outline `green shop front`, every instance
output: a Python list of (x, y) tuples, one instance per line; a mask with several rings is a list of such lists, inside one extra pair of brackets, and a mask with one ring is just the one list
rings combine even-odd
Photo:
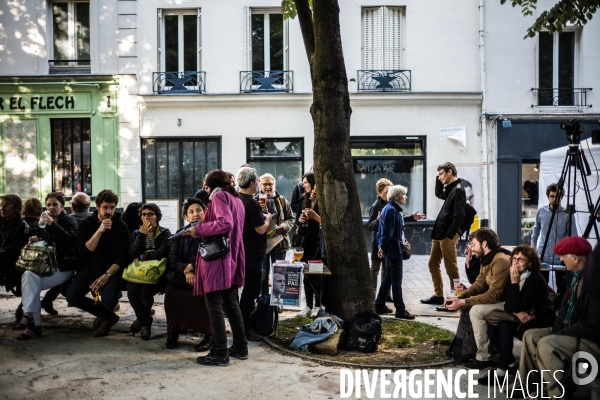
[(94, 77), (94, 80), (42, 80), (10, 79), (0, 80), (0, 124), (1, 144), (0, 193), (17, 194), (23, 199), (36, 197), (43, 201), (46, 194), (52, 191), (60, 191), (68, 198), (80, 190), (92, 196), (107, 187), (120, 194), (119, 164), (118, 105), (117, 90), (118, 82), (113, 77)]

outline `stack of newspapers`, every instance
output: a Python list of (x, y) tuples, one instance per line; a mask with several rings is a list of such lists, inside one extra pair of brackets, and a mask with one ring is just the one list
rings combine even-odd
[(324, 265), (322, 261), (320, 260), (309, 260), (308, 263), (309, 268), (308, 269), (310, 273), (322, 273)]

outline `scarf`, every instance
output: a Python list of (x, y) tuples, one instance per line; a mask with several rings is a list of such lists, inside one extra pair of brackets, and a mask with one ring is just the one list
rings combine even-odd
[(527, 278), (529, 278), (531, 274), (531, 271), (529, 270), (525, 270), (520, 276), (519, 287), (519, 291), (521, 291)]
[(212, 200), (214, 196), (217, 192), (221, 191), (223, 190), (219, 187), (217, 187), (212, 191), (211, 192), (209, 196), (209, 200), (213, 201)]
[[(155, 245), (156, 231), (151, 231), (147, 234), (146, 241), (146, 251), (155, 249)], [(157, 229), (158, 231), (158, 226)]]
[(568, 307), (567, 311), (565, 315), (564, 324), (567, 326), (569, 326), (575, 304), (577, 300), (577, 287), (579, 283), (582, 274), (583, 268), (579, 271), (574, 273), (570, 286), (567, 299)]
[(193, 265), (195, 267), (197, 251), (200, 240), (199, 238), (194, 238), (190, 236), (184, 236), (184, 244), (182, 258), (186, 262)]
[(482, 266), (486, 266), (490, 264), (493, 260), (496, 254), (500, 252), (504, 253), (504, 254), (508, 255), (512, 254), (507, 250), (501, 247), (499, 247), (490, 251), (488, 254), (483, 256), (480, 260), (480, 265)]

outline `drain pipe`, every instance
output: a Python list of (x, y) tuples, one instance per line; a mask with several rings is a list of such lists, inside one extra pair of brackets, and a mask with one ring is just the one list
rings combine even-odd
[(485, 46), (485, 15), (484, 0), (479, 0), (479, 28), (480, 74), (480, 82), (482, 94), (481, 116), (479, 119), (481, 136), (482, 166), (482, 203), (483, 209), (480, 218), (488, 220), (490, 227), (495, 228), (495, 219), (493, 216), (494, 205), (490, 191), (492, 189), (490, 184), (491, 180), (490, 178), (491, 172), (488, 145), (488, 134), (486, 100), (486, 69)]

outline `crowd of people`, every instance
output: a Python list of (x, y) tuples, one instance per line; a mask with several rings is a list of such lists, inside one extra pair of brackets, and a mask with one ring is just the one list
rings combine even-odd
[[(561, 204), (563, 193), (556, 184), (549, 185), (546, 192), (550, 205), (541, 208), (537, 216), (531, 243), (505, 248), (501, 246), (498, 234), (488, 227), (479, 228), (467, 236), (465, 272), (470, 284), (461, 283), (458, 268), (456, 244), (460, 236), (468, 234), (461, 228), (468, 208), (465, 187), (452, 162), (439, 165), (435, 188), (435, 195), (444, 201), (433, 226), (431, 251), (428, 263), (433, 285), (433, 295), (420, 301), (424, 304), (434, 305), (439, 312), (458, 312), (467, 314), (476, 347), (475, 358), (464, 362), (464, 368), (475, 369), (497, 367), (478, 380), (481, 385), (491, 385), (495, 380), (519, 372), (524, 390), (511, 391), (513, 398), (569, 398), (574, 394), (571, 363), (576, 352), (585, 351), (600, 360), (600, 297), (594, 289), (598, 281), (599, 246), (594, 250), (585, 238), (569, 235), (569, 223), (572, 234), (577, 232)], [(367, 228), (373, 232), (371, 259), (372, 287), (377, 288), (378, 272), (382, 271), (381, 281), (374, 305), (375, 311), (380, 314), (394, 314), (395, 318), (408, 319), (415, 317), (406, 310), (402, 296), (402, 277), (403, 265), (401, 245), (405, 221), (424, 218), (418, 211), (407, 217), (402, 216), (402, 205), (406, 203), (407, 188), (381, 178), (376, 184), (377, 199), (372, 205)], [(442, 260), (455, 295), (445, 296), (441, 271)], [(513, 355), (514, 337), (523, 342), (519, 361)], [(493, 348), (498, 352), (497, 362), (493, 361)], [(394, 303), (395, 311), (389, 308), (385, 302)], [(552, 230), (547, 229), (555, 213)]]
[[(284, 258), (291, 245), (291, 235), (296, 223), (304, 249), (303, 261), (321, 257), (320, 223), (313, 171), (304, 175), (302, 184), (295, 188), (292, 203), (277, 192), (272, 174), (260, 175), (248, 165), (243, 165), (236, 175), (220, 170), (212, 170), (205, 176), (203, 188), (194, 197), (184, 200), (181, 212), (186, 225), (178, 235), (161, 225), (162, 212), (155, 203), (130, 203), (122, 215), (116, 211), (120, 198), (111, 190), (103, 190), (95, 196), (95, 211), (90, 212), (91, 197), (84, 193), (77, 193), (70, 199), (71, 213), (65, 211), (66, 198), (59, 192), (48, 193), (45, 199), (45, 209), (38, 198), (24, 200), (13, 194), (0, 195), (0, 283), (23, 300), (15, 312), (17, 340), (29, 340), (42, 335), (42, 309), (53, 316), (59, 313), (52, 304), (61, 292), (70, 305), (95, 316), (91, 332), (94, 337), (106, 336), (118, 321), (119, 300), (125, 291), (136, 318), (128, 330), (148, 341), (152, 334), (154, 296), (162, 292), (167, 323), (166, 348), (171, 349), (178, 347), (179, 335), (194, 331), (205, 335), (194, 347), (198, 352), (209, 351), (208, 355), (197, 358), (204, 365), (229, 365), (230, 356), (248, 359), (248, 341), (258, 341), (263, 338), (252, 329), (250, 318), (255, 302), (260, 295), (269, 295), (272, 263)], [(22, 271), (14, 267), (23, 248), (38, 243), (52, 245), (56, 252), (56, 269), (50, 276), (42, 276), (29, 270)], [(165, 272), (154, 282), (140, 282), (122, 279), (125, 270), (135, 264), (153, 261), (166, 263)], [(203, 239), (224, 235), (230, 246), (225, 254), (210, 260), (199, 257), (198, 249)], [(307, 315), (321, 307), (322, 289), (316, 279), (311, 286), (306, 278), (305, 288), (308, 307), (302, 312)], [(281, 236), (281, 240), (266, 253), (269, 232)], [(233, 335), (233, 346), (227, 347), (225, 316), (229, 322)]]
[[(23, 201), (13, 193), (0, 196), (0, 282), (23, 300), (15, 313), (19, 341), (42, 335), (41, 309), (56, 316), (53, 302), (61, 292), (69, 304), (95, 316), (91, 335), (105, 337), (120, 319), (116, 312), (124, 290), (137, 318), (128, 329), (147, 341), (152, 335), (154, 296), (163, 292), (167, 327), (167, 349), (177, 348), (179, 336), (193, 330), (205, 335), (193, 348), (210, 353), (197, 359), (200, 364), (226, 366), (231, 358), (248, 359), (248, 342), (262, 339), (251, 327), (250, 315), (258, 296), (269, 295), (272, 265), (292, 247), (303, 246), (302, 261), (326, 259), (314, 172), (306, 172), (289, 201), (277, 192), (272, 174), (259, 175), (248, 165), (243, 165), (235, 175), (218, 169), (209, 172), (196, 196), (185, 200), (180, 213), (187, 224), (177, 236), (161, 225), (162, 212), (155, 203), (131, 203), (122, 215), (115, 211), (120, 199), (112, 190), (103, 190), (95, 196), (95, 210), (90, 212), (90, 196), (79, 192), (70, 199), (71, 214), (65, 212), (66, 199), (59, 191), (47, 194), (44, 207), (36, 197)], [(475, 359), (463, 364), (467, 368), (481, 369), (496, 366), (494, 373), (499, 377), (519, 371), (522, 376), (533, 370), (540, 371), (552, 396), (566, 383), (568, 374), (553, 374), (580, 349), (600, 358), (600, 298), (594, 288), (598, 273), (592, 268), (599, 258), (586, 239), (568, 235), (568, 219), (560, 204), (563, 194), (555, 183), (549, 186), (546, 193), (551, 205), (540, 209), (530, 245), (502, 248), (498, 235), (491, 228), (481, 227), (468, 235), (465, 270), (470, 286), (459, 280), (456, 243), (465, 233), (463, 223), (470, 205), (455, 166), (450, 162), (439, 165), (434, 194), (444, 202), (433, 225), (429, 263), (434, 293), (420, 303), (436, 306), (436, 311), (468, 313), (477, 349)], [(372, 232), (371, 273), (375, 312), (401, 319), (415, 319), (402, 300), (404, 222), (426, 218), (418, 211), (404, 217), (408, 188), (382, 178), (375, 184), (376, 196), (366, 226)], [(57, 269), (51, 276), (40, 276), (30, 271), (20, 272), (14, 266), (24, 246), (42, 241), (50, 243), (56, 248)], [(137, 283), (120, 279), (132, 263), (166, 259), (166, 272), (154, 283)], [(321, 277), (304, 276), (306, 304), (300, 315), (317, 315), (328, 299)], [(197, 251), (204, 238), (227, 237), (229, 250), (214, 259), (204, 259)], [(457, 296), (445, 296), (441, 268), (442, 261)], [(281, 274), (273, 274), (273, 293), (280, 294), (285, 283)], [(513, 355), (513, 338), (523, 341), (519, 363)], [(268, 241), (272, 233), (283, 236), (267, 253)], [(233, 345), (227, 346), (225, 317), (231, 326)], [(550, 278), (561, 263), (566, 270), (562, 277)], [(546, 228), (553, 214), (558, 214), (551, 232)], [(492, 348), (500, 353), (496, 364), (492, 360)], [(90, 292), (100, 294), (100, 300), (87, 296)], [(549, 251), (541, 258), (544, 246)], [(486, 376), (479, 383), (489, 383)]]

